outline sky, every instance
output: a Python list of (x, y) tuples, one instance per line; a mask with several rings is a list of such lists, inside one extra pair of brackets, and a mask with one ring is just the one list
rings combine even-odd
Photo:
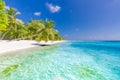
[(59, 30), (62, 36), (63, 36), (67, 39), (72, 40), (120, 40), (120, 0), (5, 0), (6, 4), (6, 8), (13, 7), (18, 11), (21, 13), (21, 14), (16, 17), (20, 19), (21, 19), (26, 23), (30, 21), (30, 19), (34, 19), (38, 20), (41, 19), (45, 20), (46, 18), (54, 20), (56, 24), (55, 27), (55, 29)]

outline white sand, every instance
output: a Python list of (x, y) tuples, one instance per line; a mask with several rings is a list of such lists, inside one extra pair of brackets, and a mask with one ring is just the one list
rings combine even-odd
[(42, 45), (50, 45), (57, 44), (63, 42), (65, 41), (47, 41), (49, 42), (41, 41), (41, 42), (26, 40), (14, 41), (4, 40), (0, 40), (0, 55), (5, 53), (8, 52), (15, 51), (23, 49), (31, 48), (36, 47), (38, 47)]

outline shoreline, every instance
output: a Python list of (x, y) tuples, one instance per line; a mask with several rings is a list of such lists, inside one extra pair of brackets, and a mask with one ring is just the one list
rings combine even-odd
[(42, 41), (38, 42), (33, 40), (22, 40), (18, 41), (12, 40), (13, 41), (7, 40), (0, 40), (0, 57), (2, 55), (9, 54), (7, 53), (12, 52), (20, 50), (25, 50), (26, 49), (39, 47), (46, 46), (51, 46), (57, 44), (59, 44), (65, 42), (65, 40), (57, 41), (47, 41), (49, 42)]

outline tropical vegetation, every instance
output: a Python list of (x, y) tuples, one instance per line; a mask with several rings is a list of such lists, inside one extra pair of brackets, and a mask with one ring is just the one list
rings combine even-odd
[(7, 14), (4, 13), (6, 13), (5, 8), (5, 3), (1, 0), (0, 1), (0, 31), (2, 31), (6, 29), (8, 24), (8, 19)]
[(17, 18), (17, 14), (18, 15), (21, 13), (19, 12), (14, 8), (10, 7), (12, 8), (6, 9), (5, 6), (5, 2), (1, 0), (0, 1), (0, 39), (3, 40), (39, 40), (37, 41), (46, 40), (44, 41), (53, 40), (62, 40), (64, 39), (60, 34), (58, 30), (55, 30), (55, 22), (52, 20), (46, 19), (45, 21), (43, 20), (33, 20), (33, 19), (31, 20), (27, 23), (25, 23), (21, 20)]

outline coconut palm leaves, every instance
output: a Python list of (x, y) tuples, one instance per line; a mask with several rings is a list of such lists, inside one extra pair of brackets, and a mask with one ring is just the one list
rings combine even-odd
[(44, 23), (44, 21), (40, 20), (31, 20), (26, 26), (28, 29), (28, 39), (32, 39), (31, 40), (35, 39), (35, 37), (37, 37), (39, 33), (40, 33), (43, 28), (45, 28)]
[(11, 9), (7, 9), (8, 18), (9, 22), (8, 26), (7, 31), (4, 32), (2, 38), (7, 39), (16, 39), (18, 36), (18, 29), (19, 29), (23, 26), (24, 22), (16, 18), (17, 15), (19, 14), (21, 14), (14, 9), (15, 8), (9, 8)]
[(8, 24), (8, 20), (7, 15), (5, 11), (5, 3), (1, 0), (0, 1), (0, 31), (6, 30)]
[(16, 19), (16, 16), (21, 13), (17, 12), (16, 12), (14, 8), (9, 8), (11, 9), (7, 10), (8, 12), (9, 26), (9, 31), (10, 39), (17, 38), (18, 34), (17, 32), (20, 26), (23, 24), (20, 20)]
[(54, 21), (46, 19), (46, 21), (40, 20), (32, 20), (29, 22), (25, 24), (24, 23), (22, 20), (18, 19), (17, 20), (17, 15), (21, 14), (19, 13), (21, 12), (16, 11), (15, 8), (13, 8), (5, 9), (5, 5), (3, 1), (1, 0), (0, 1), (0, 39), (18, 40), (25, 40), (23, 39), (27, 40), (25, 39), (30, 40), (39, 40), (37, 41), (45, 40), (47, 42), (49, 40), (59, 40), (63, 39), (60, 35), (58, 31), (54, 29), (55, 25)]
[(52, 20), (48, 20), (48, 18), (45, 23), (45, 28), (42, 29), (40, 34), (39, 35), (39, 39), (42, 40), (48, 41), (49, 40), (53, 40), (54, 38), (54, 31), (53, 33), (54, 25), (55, 25), (53, 21)]
[(36, 40), (40, 40), (38, 41), (45, 40), (47, 42), (49, 40), (59, 40), (61, 39), (57, 37), (60, 37), (60, 35), (58, 31), (54, 29), (55, 25), (54, 21), (46, 19), (46, 22), (44, 23), (45, 27), (41, 30), (39, 34), (36, 38)]

